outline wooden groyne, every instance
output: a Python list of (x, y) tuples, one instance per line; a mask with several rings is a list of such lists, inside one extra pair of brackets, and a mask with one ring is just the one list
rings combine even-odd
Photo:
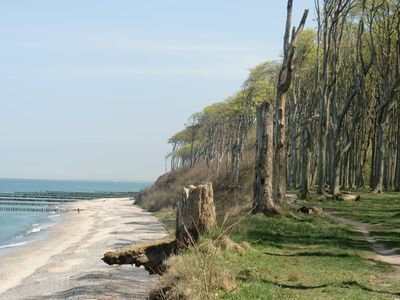
[(16, 201), (12, 202), (0, 201), (0, 207), (3, 206), (55, 206), (60, 205), (60, 203), (50, 202), (34, 202)]
[(43, 208), (25, 207), (10, 207), (0, 206), (0, 211), (11, 212), (48, 212), (61, 213), (66, 211), (66, 209), (62, 208), (49, 208), (45, 207)]
[[(47, 198), (36, 198), (32, 197), (28, 198), (29, 197), (24, 198), (18, 197), (0, 197), (0, 203), (5, 201), (7, 202), (11, 201), (24, 202), (37, 202), (56, 203), (63, 203), (74, 202), (82, 200), (82, 199), (61, 199), (55, 198), (57, 199)], [(89, 200), (94, 199), (92, 198), (90, 199), (83, 199), (85, 200)]]
[(89, 200), (97, 198), (110, 198), (135, 197), (137, 194), (137, 192), (56, 192), (52, 191), (50, 192), (26, 192), (4, 193), (0, 193), (0, 198), (10, 198), (8, 197), (17, 198), (33, 198), (56, 199), (62, 199), (83, 200)]
[(101, 198), (132, 198), (138, 193), (130, 192), (118, 192), (114, 193), (108, 192), (36, 192), (32, 193), (21, 192), (17, 193), (0, 193), (0, 211), (11, 212), (48, 212), (61, 213), (66, 211), (65, 204), (71, 203), (84, 200), (89, 200)]

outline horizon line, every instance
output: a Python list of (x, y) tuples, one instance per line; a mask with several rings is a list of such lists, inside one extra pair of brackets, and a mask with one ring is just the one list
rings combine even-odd
[(43, 178), (34, 178), (18, 177), (20, 178), (12, 177), (0, 177), (0, 180), (28, 180), (47, 181), (45, 180), (52, 181), (81, 181), (102, 182), (114, 182), (135, 183), (148, 183), (156, 181), (153, 179), (142, 179), (138, 180), (124, 179), (70, 179), (63, 179), (59, 178), (55, 179)]

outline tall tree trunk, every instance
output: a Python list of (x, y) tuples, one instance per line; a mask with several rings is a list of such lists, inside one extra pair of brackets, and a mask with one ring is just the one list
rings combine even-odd
[(288, 178), (288, 183), (291, 188), (295, 188), (297, 184), (297, 170), (298, 166), (297, 143), (297, 135), (298, 137), (297, 128), (298, 102), (297, 99), (297, 90), (301, 88), (295, 84), (295, 90), (293, 94), (293, 102), (292, 109), (290, 112), (289, 122), (290, 121), (289, 127), (290, 135), (290, 164)]
[(395, 178), (395, 191), (400, 191), (400, 110), (398, 107), (397, 112), (397, 126), (396, 153), (396, 159)]
[(256, 126), (257, 126), (256, 145), (255, 177), (254, 186), (254, 192), (253, 213), (258, 213), (262, 212), (266, 213), (271, 212), (275, 212), (275, 206), (273, 200), (272, 175), (273, 175), (273, 104), (264, 101), (257, 109)]
[[(318, 148), (318, 181), (317, 194), (323, 194), (326, 182), (327, 166), (327, 154), (328, 148), (327, 144), (328, 138), (328, 130), (329, 126), (328, 119), (329, 114), (328, 91), (329, 46), (328, 29), (329, 24), (328, 19), (327, 5), (324, 1), (323, 8), (323, 14), (321, 17), (320, 3), (316, 1), (318, 28), (318, 55), (321, 48), (320, 44), (322, 43), (322, 84), (321, 88), (322, 94), (319, 98), (319, 105)], [(319, 54), (317, 58), (318, 70), (319, 71), (320, 59)]]
[(286, 206), (286, 180), (287, 166), (286, 143), (286, 128), (285, 124), (286, 112), (286, 101), (288, 96), (288, 92), (292, 81), (292, 74), (294, 70), (293, 60), (294, 52), (298, 37), (303, 30), (308, 14), (308, 10), (305, 10), (299, 26), (297, 30), (293, 29), (291, 34), (291, 25), (293, 0), (288, 0), (287, 7), (287, 16), (284, 40), (284, 57), (282, 67), (280, 71), (277, 86), (277, 94), (275, 106), (274, 137), (274, 181), (273, 185), (274, 189), (274, 204), (280, 206)]
[(373, 182), (373, 188), (374, 186), (373, 192), (378, 193), (384, 192), (383, 191), (383, 182), (384, 160), (384, 152), (383, 131), (383, 126), (380, 124), (378, 124), (376, 132), (376, 137), (375, 164), (374, 162), (375, 167), (374, 168), (375, 170)]
[(309, 130), (307, 126), (304, 126), (302, 130), (301, 137), (301, 170), (300, 191), (300, 198), (305, 199), (307, 198), (309, 194), (309, 190), (308, 188), (309, 184), (308, 180), (309, 168), (310, 144), (310, 135)]

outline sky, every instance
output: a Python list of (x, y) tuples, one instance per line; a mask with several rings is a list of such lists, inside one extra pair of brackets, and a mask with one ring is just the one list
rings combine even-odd
[[(88, 0), (14, 0), (0, 2), (0, 178), (92, 179), (103, 180), (154, 180), (165, 171), (165, 156), (170, 150), (167, 139), (181, 129), (190, 115), (215, 102), (222, 101), (239, 90), (250, 68), (265, 60), (280, 59), (286, 12), (286, 0)], [(307, 27), (313, 27), (313, 0), (294, 0), (293, 25), (297, 25), (305, 8), (311, 9)]]

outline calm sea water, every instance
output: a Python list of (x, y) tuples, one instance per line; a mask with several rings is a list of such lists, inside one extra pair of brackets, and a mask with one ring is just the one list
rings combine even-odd
[(140, 190), (149, 185), (149, 182), (137, 182), (115, 181), (107, 181), (63, 180), (43, 180), (21, 179), (0, 179), (0, 192), (41, 192), (52, 191), (75, 192), (135, 192)]
[[(25, 192), (43, 192), (50, 191), (73, 192), (135, 192), (144, 188), (151, 183), (147, 182), (102, 181), (54, 180), (7, 179), (0, 179), (0, 193)], [(60, 218), (59, 214), (52, 213), (24, 212), (8, 212), (0, 211), (0, 255), (11, 251), (18, 246), (31, 242), (45, 235), (48, 228), (56, 222)]]

